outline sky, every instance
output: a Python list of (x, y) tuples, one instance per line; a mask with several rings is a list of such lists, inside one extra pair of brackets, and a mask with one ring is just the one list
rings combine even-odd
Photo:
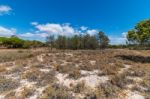
[(139, 22), (143, 20), (148, 19), (150, 18), (150, 0), (0, 0), (0, 36), (3, 36), (8, 37), (12, 35), (16, 35), (24, 39), (35, 40), (39, 40), (44, 41), (47, 36), (50, 35), (59, 35), (72, 36), (77, 34), (87, 33), (91, 35), (95, 35), (99, 31), (103, 31), (107, 34), (111, 41), (111, 44), (124, 44), (126, 40), (126, 35), (129, 30), (134, 28), (135, 25)]

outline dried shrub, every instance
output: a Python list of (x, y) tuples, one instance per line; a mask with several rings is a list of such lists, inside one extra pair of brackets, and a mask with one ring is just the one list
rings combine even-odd
[(129, 84), (133, 83), (133, 80), (129, 79), (126, 78), (126, 74), (124, 73), (125, 74), (121, 74), (112, 76), (111, 81), (112, 84), (117, 86), (122, 89), (123, 88), (125, 88), (127, 84)]
[(41, 98), (42, 99), (74, 99), (72, 95), (67, 91), (67, 89), (62, 86), (56, 85), (52, 85), (54, 86), (50, 85), (44, 90), (43, 95)]
[(145, 73), (144, 71), (140, 71), (134, 70), (136, 71), (133, 70), (131, 71), (127, 71), (127, 73), (125, 73), (129, 76), (138, 77), (142, 77), (146, 74)]
[(34, 89), (32, 88), (23, 87), (23, 89), (20, 94), (19, 98), (22, 99), (28, 98), (28, 97), (33, 95), (34, 91)]
[(16, 73), (14, 74), (19, 74), (25, 70), (22, 66), (15, 66), (15, 67), (8, 71), (7, 70), (7, 74), (11, 74)]
[(55, 75), (55, 71), (50, 71), (47, 73), (41, 73), (43, 74), (39, 76), (37, 83), (38, 86), (44, 86), (48, 84), (53, 83), (56, 81)]
[(75, 87), (74, 85), (73, 91), (76, 93), (80, 93), (84, 92), (85, 88), (86, 90), (85, 82), (79, 82)]
[(35, 68), (31, 70), (24, 73), (23, 72), (22, 78), (24, 79), (28, 79), (30, 81), (37, 81), (39, 77), (41, 74), (41, 72), (37, 69)]
[(0, 73), (6, 72), (7, 69), (5, 68), (7, 67), (1, 66), (0, 67)]
[(81, 73), (79, 69), (74, 69), (74, 70), (69, 72), (69, 76), (68, 77), (70, 78), (77, 79), (81, 77)]
[(98, 91), (99, 89), (102, 95), (103, 97), (104, 95), (107, 99), (116, 98), (117, 97), (117, 93), (118, 89), (115, 85), (112, 85), (112, 84), (108, 82), (109, 83), (103, 83), (98, 86)]
[(11, 80), (13, 79), (7, 79), (4, 77), (0, 76), (0, 92), (2, 92), (14, 89), (18, 87), (19, 85), (20, 84), (16, 81)]
[(10, 92), (7, 94), (6, 94), (5, 98), (8, 99), (16, 99), (15, 92), (16, 91), (12, 91)]

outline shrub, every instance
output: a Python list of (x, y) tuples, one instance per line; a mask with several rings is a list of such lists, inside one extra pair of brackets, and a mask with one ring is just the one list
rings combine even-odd
[(84, 91), (85, 89), (85, 83), (83, 82), (79, 82), (76, 86), (75, 85), (73, 89), (75, 93), (80, 93)]
[(15, 93), (15, 91), (13, 91), (9, 92), (8, 94), (6, 94), (5, 98), (8, 99), (15, 99), (16, 98)]
[(50, 85), (44, 90), (43, 95), (41, 98), (42, 99), (73, 99), (73, 96), (70, 94), (69, 93), (66, 89), (66, 88), (63, 87), (58, 85), (52, 85), (54, 86)]
[(15, 81), (14, 81), (11, 79), (7, 79), (4, 77), (0, 76), (0, 93), (6, 91), (14, 89), (18, 87), (19, 83)]
[(81, 77), (81, 73), (79, 69), (74, 69), (73, 71), (69, 71), (69, 77), (72, 78), (77, 79)]
[(127, 84), (129, 84), (133, 83), (133, 80), (129, 79), (126, 78), (126, 74), (125, 73), (123, 74), (118, 74), (120, 75), (117, 74), (113, 76), (112, 77), (111, 82), (112, 84), (117, 86), (121, 88), (125, 88)]
[(29, 88), (23, 87), (23, 89), (20, 94), (19, 98), (22, 99), (24, 99), (32, 95), (34, 91), (34, 89), (33, 88)]
[(0, 73), (2, 73), (6, 71), (7, 70), (6, 67), (2, 66), (0, 66)]

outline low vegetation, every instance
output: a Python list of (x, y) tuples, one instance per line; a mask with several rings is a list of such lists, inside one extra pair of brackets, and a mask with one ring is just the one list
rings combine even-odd
[[(138, 56), (145, 57), (149, 57), (149, 51), (142, 51), (122, 49), (106, 49), (101, 51), (97, 50), (93, 51), (94, 50), (79, 50), (75, 51), (69, 50), (64, 51), (58, 50), (49, 51), (48, 49), (42, 49), (43, 51), (42, 53), (40, 49), (35, 50), (31, 50), (31, 51), (33, 55), (32, 57), (16, 58), (12, 61), (6, 60), (0, 64), (0, 72), (1, 76), (0, 81), (0, 88), (1, 92), (0, 96), (3, 95), (9, 99), (16, 97), (26, 98), (30, 98), (35, 97), (35, 98), (48, 99), (50, 98), (55, 99), (59, 99), (61, 96), (61, 99), (72, 99), (79, 98), (84, 99), (82, 98), (89, 99), (101, 99), (106, 98), (108, 99), (113, 98), (113, 99), (117, 98), (122, 99), (124, 94), (128, 94), (133, 93), (133, 95), (137, 95), (136, 92), (143, 97), (148, 98), (150, 93), (149, 72), (150, 74), (150, 60), (140, 61), (136, 61)], [(7, 53), (15, 52), (18, 54), (23, 53), (27, 53), (29, 52), (24, 50), (18, 49), (20, 50), (7, 50)], [(124, 58), (123, 55), (128, 56), (133, 56), (136, 58)], [(134, 96), (127, 95), (126, 98), (127, 99)], [(37, 54), (33, 54), (34, 53), (39, 53)]]
[(4, 92), (5, 91), (9, 91), (14, 89), (18, 87), (19, 83), (13, 80), (14, 79), (9, 79), (5, 77), (1, 76), (0, 77), (0, 93)]

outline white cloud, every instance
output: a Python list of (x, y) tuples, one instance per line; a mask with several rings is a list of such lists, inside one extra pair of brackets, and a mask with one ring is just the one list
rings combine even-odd
[(31, 25), (38, 25), (38, 22), (31, 22)]
[(31, 38), (45, 38), (49, 35), (46, 33), (34, 33), (26, 32), (28, 33), (19, 34), (20, 37)]
[(59, 24), (52, 23), (42, 24), (37, 24), (37, 21), (36, 23), (32, 23), (35, 27), (37, 30), (36, 32), (38, 33), (43, 32), (48, 34), (49, 35), (58, 35), (71, 36), (75, 35), (84, 34), (86, 33), (92, 35), (96, 35), (94, 34), (98, 33), (98, 30), (95, 29), (89, 30), (88, 27), (82, 26), (78, 28), (73, 27), (69, 24), (71, 23)]
[(126, 39), (127, 32), (124, 32), (120, 35), (122, 36), (109, 36), (110, 42), (112, 44), (118, 44), (116, 45), (121, 44), (126, 44), (127, 38)]
[(76, 29), (71, 26), (69, 25), (71, 24), (60, 24), (49, 23), (45, 24), (39, 24), (35, 26), (38, 30), (36, 31), (40, 32), (44, 32), (50, 35), (61, 35), (70, 36), (78, 34), (77, 35), (79, 34), (79, 30)]
[(9, 37), (16, 34), (16, 29), (12, 28), (8, 29), (10, 28), (7, 28), (0, 26), (0, 36), (7, 37)]
[(0, 15), (9, 14), (11, 13), (9, 12), (13, 9), (12, 8), (6, 5), (0, 5)]
[(79, 28), (83, 31), (87, 30), (88, 28), (89, 27), (82, 26)]
[(45, 41), (47, 36), (49, 35), (46, 33), (34, 33), (28, 32), (26, 33), (18, 34), (17, 36), (24, 39), (31, 40), (36, 40)]
[(127, 36), (127, 32), (123, 32), (122, 35), (123, 38), (126, 38)]
[(93, 29), (91, 30), (87, 30), (87, 34), (92, 35), (90, 36), (95, 35), (98, 33), (98, 30)]
[(47, 23), (49, 24), (37, 25), (36, 27), (39, 31), (44, 32), (46, 32), (51, 34), (55, 33), (53, 34), (58, 34), (63, 32), (63, 30), (61, 26), (62, 25), (56, 24), (51, 24)]
[(21, 34), (18, 36), (25, 37), (34, 37), (34, 34), (29, 32), (26, 33), (22, 34)]

